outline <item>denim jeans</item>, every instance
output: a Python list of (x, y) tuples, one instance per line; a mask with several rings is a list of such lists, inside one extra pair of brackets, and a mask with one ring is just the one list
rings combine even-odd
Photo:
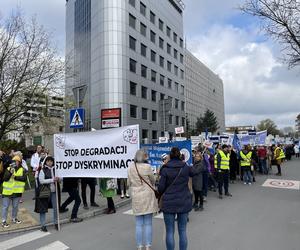
[[(51, 192), (51, 197), (50, 195), (51, 202), (53, 209), (53, 223), (56, 224), (57, 224), (57, 211), (56, 198), (56, 194), (55, 192)], [(46, 224), (46, 213), (40, 213), (40, 220), (41, 226), (45, 226)]]
[(137, 247), (146, 246), (151, 246), (152, 244), (152, 219), (153, 215), (152, 213), (150, 214), (136, 216), (136, 241)]
[(220, 172), (218, 172), (218, 183), (219, 195), (222, 195), (223, 193), (223, 188), (224, 186), (225, 193), (226, 195), (229, 191), (229, 171), (227, 170), (223, 170)]
[(267, 166), (266, 159), (259, 159), (260, 167), (261, 165), (263, 174), (268, 174), (268, 170)]
[[(175, 219), (176, 213), (164, 213), (164, 220), (166, 228), (166, 244), (167, 250), (174, 250), (175, 248), (175, 241), (174, 237), (175, 229)], [(188, 244), (187, 239), (186, 228), (188, 217), (188, 213), (177, 213), (178, 232), (179, 236), (179, 250), (187, 250), (187, 246)]]
[(18, 212), (18, 208), (19, 202), (21, 197), (16, 197), (12, 198), (8, 197), (2, 197), (3, 204), (2, 211), (2, 221), (7, 221), (8, 209), (10, 205), (10, 201), (12, 201), (12, 219), (16, 219), (17, 217)]
[(247, 183), (248, 185), (248, 183), (252, 183), (252, 177), (250, 169), (244, 169), (244, 174), (243, 181)]

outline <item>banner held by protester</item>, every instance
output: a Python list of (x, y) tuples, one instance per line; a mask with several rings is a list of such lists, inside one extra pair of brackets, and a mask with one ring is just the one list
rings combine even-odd
[(139, 125), (133, 125), (131, 126), (88, 132), (77, 133), (55, 134), (54, 137), (54, 146), (55, 164), (56, 172), (58, 177), (80, 177), (127, 178), (127, 169), (129, 165), (133, 160), (136, 152), (139, 148)]

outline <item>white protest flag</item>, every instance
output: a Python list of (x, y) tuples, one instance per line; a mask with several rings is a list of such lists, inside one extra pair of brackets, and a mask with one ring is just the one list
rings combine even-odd
[(139, 148), (139, 125), (134, 125), (125, 127), (87, 132), (76, 133), (56, 134), (54, 136), (54, 150), (56, 173), (58, 177), (94, 177), (123, 178), (127, 178), (127, 168), (133, 160), (136, 152)]

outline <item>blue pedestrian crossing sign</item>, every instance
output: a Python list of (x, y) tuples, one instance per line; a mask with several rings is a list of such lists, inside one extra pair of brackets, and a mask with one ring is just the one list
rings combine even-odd
[(78, 109), (74, 109), (70, 110), (70, 128), (84, 128), (85, 110), (82, 108), (76, 108)]

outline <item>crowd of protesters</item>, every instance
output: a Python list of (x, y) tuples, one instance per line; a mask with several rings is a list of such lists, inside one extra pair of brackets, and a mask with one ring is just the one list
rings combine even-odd
[[(98, 180), (100, 194), (107, 199), (107, 214), (111, 214), (116, 212), (113, 198), (119, 189), (121, 198), (131, 198), (127, 188), (131, 187), (132, 204), (133, 212), (136, 217), (136, 243), (138, 249), (151, 249), (152, 241), (152, 216), (159, 211), (163, 212), (166, 231), (166, 250), (173, 250), (175, 246), (174, 236), (175, 228), (175, 220), (177, 220), (179, 237), (179, 250), (187, 249), (186, 225), (189, 219), (188, 214), (193, 208), (196, 212), (203, 210), (209, 191), (218, 193), (218, 198), (223, 199), (224, 195), (228, 197), (233, 196), (229, 191), (229, 184), (240, 180), (246, 185), (252, 185), (257, 173), (268, 175), (274, 164), (277, 168), (276, 175), (280, 176), (282, 172), (282, 164), (285, 159), (290, 160), (293, 154), (299, 158), (299, 145), (274, 145), (269, 147), (263, 146), (252, 147), (246, 144), (239, 152), (227, 145), (216, 145), (210, 149), (199, 145), (193, 152), (193, 163), (191, 167), (185, 162), (185, 158), (176, 147), (172, 148), (169, 154), (161, 155), (162, 165), (155, 174), (152, 167), (148, 164), (148, 155), (142, 150), (137, 151), (134, 163), (128, 168), (128, 178), (119, 180), (103, 178)], [(100, 207), (95, 201), (97, 178), (65, 178), (61, 181), (55, 174), (55, 159), (41, 146), (37, 146), (36, 152), (31, 156), (30, 165), (34, 178), (35, 193), (34, 197), (35, 207), (34, 211), (40, 215), (41, 230), (47, 233), (46, 222), (46, 214), (51, 207), (53, 211), (53, 223), (58, 230), (57, 213), (67, 212), (70, 204), (74, 202), (70, 222), (79, 222), (83, 220), (77, 216), (82, 201), (84, 209), (89, 209), (86, 194), (87, 185), (90, 190), (90, 207)], [(29, 169), (21, 152), (12, 150), (8, 155), (0, 150), (0, 175), (2, 186), (2, 228), (10, 227), (7, 221), (9, 204), (12, 203), (12, 223), (19, 224), (23, 222), (18, 219), (18, 207), (28, 179)], [(61, 203), (61, 192), (67, 192), (69, 196), (65, 201)], [(81, 185), (81, 197), (79, 189)]]

